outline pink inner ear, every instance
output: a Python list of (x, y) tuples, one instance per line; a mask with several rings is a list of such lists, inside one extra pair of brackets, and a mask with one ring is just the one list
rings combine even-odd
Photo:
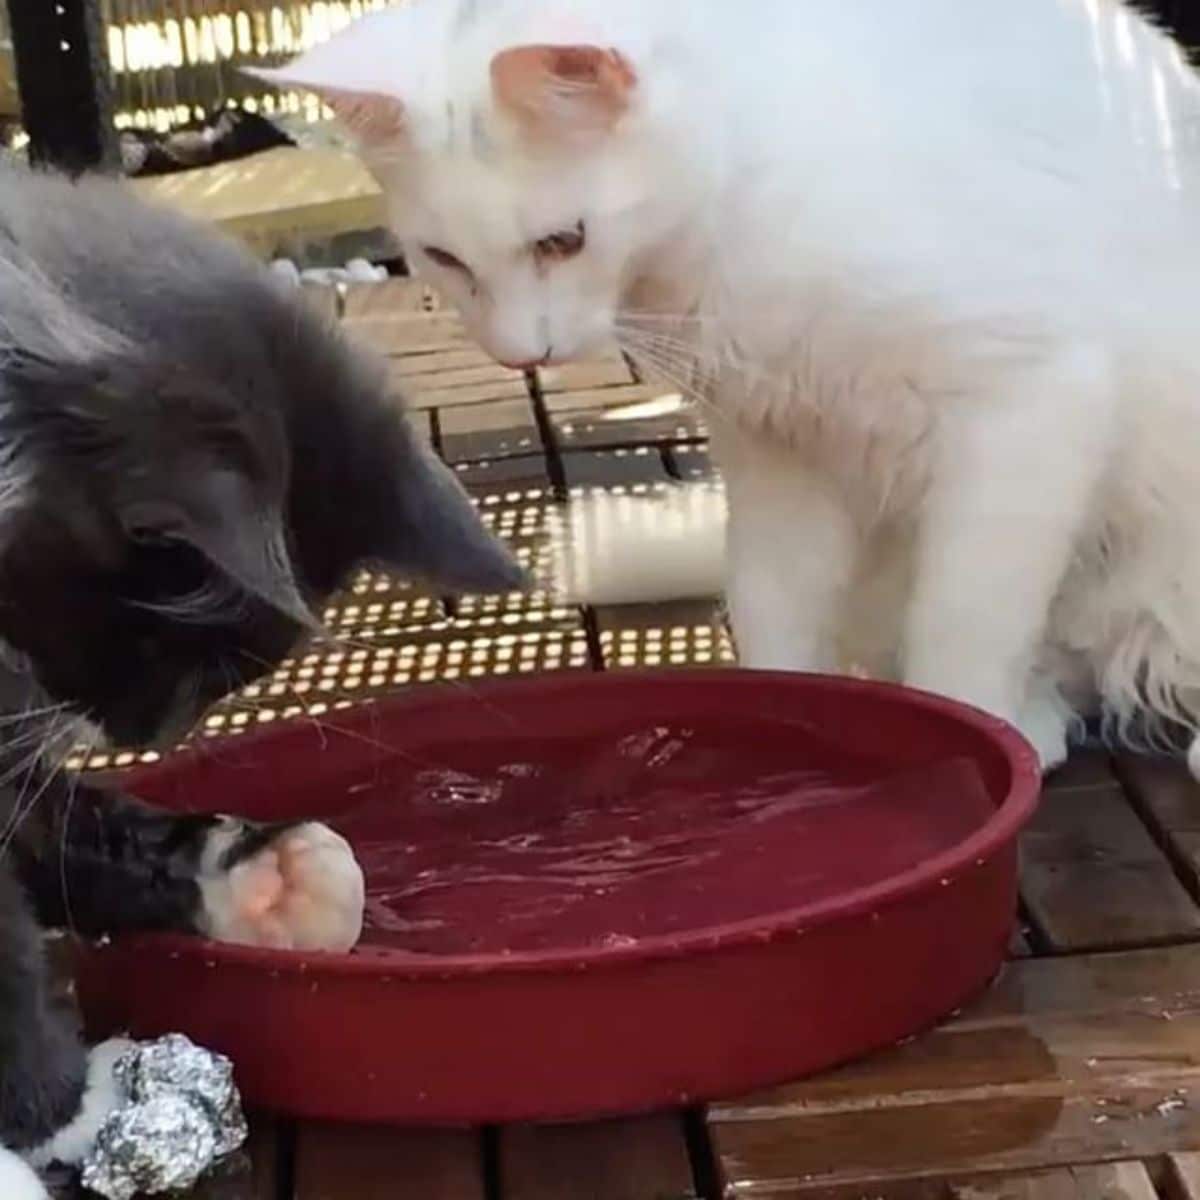
[(499, 52), (491, 62), (491, 77), (496, 101), (533, 129), (576, 127), (610, 129), (628, 108), (637, 80), (631, 64), (616, 50), (587, 45), (527, 45)]
[(319, 89), (320, 94), (346, 128), (367, 148), (392, 142), (403, 136), (405, 131), (404, 106), (398, 98), (376, 93), (359, 92), (340, 89)]

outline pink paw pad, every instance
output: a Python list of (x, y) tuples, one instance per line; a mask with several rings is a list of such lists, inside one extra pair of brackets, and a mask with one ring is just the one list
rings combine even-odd
[(311, 822), (285, 832), (255, 855), (226, 870), (216, 865), (228, 843), (228, 832), (220, 828), (213, 833), (199, 882), (203, 897), (202, 931), (220, 941), (279, 949), (346, 952), (354, 946), (361, 932), (365, 888), (362, 873), (347, 841), (326, 826)]

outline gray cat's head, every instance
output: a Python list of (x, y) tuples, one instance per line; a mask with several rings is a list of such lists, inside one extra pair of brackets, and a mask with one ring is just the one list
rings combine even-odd
[(219, 695), (275, 666), (316, 618), (311, 614), (356, 565), (375, 562), (457, 591), (518, 587), (521, 575), (507, 552), (487, 534), (454, 477), (415, 438), (379, 364), (308, 311), (302, 299), (213, 235), (136, 205), (116, 187), (20, 177), (21, 204), (0, 201), (0, 636), (25, 656), (44, 692), (92, 719), (121, 744), (151, 744), (176, 735)]

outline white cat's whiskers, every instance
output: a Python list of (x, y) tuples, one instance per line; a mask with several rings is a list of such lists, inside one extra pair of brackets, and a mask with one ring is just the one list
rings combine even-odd
[(618, 343), (639, 368), (677, 389), (685, 398), (694, 402), (709, 415), (724, 423), (730, 421), (730, 416), (714, 403), (710, 391), (706, 389), (704, 376), (697, 377), (697, 371), (703, 368), (698, 355), (684, 356), (679, 347), (662, 341), (641, 331), (617, 327)]

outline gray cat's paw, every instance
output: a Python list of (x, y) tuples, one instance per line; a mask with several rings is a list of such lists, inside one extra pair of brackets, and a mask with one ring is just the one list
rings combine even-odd
[[(78, 1115), (52, 1138), (27, 1154), (27, 1161), (40, 1168), (56, 1162), (72, 1166), (78, 1165), (91, 1151), (100, 1128), (108, 1117), (125, 1100), (114, 1074), (115, 1063), (134, 1045), (129, 1040), (114, 1038), (95, 1047), (90, 1053), (87, 1083)], [(0, 1196), (8, 1200), (8, 1193), (0, 1188)]]
[(246, 828), (236, 821), (224, 821), (210, 833), (201, 859), (199, 881), (203, 908), (197, 922), (201, 933), (220, 941), (281, 949), (346, 952), (354, 946), (361, 934), (365, 896), (364, 876), (347, 841), (326, 826), (314, 822), (295, 826), (280, 833), (247, 857), (238, 856), (235, 849)]

